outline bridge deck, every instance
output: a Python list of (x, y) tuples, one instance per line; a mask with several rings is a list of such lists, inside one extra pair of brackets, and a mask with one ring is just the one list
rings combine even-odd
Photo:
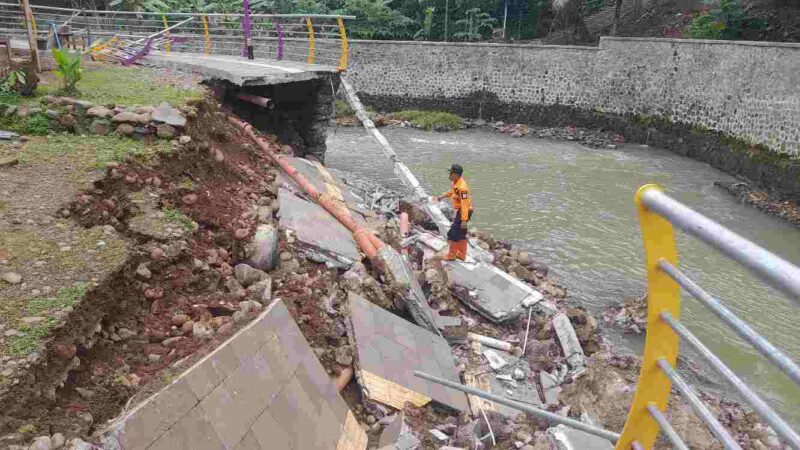
[(313, 65), (291, 61), (281, 61), (270, 59), (260, 59), (248, 60), (242, 57), (218, 55), (209, 56), (202, 54), (173, 52), (168, 54), (164, 52), (154, 52), (146, 57), (146, 61), (151, 64), (196, 72), (200, 73), (209, 78), (225, 80), (240, 86), (254, 86), (278, 84), (311, 80), (325, 77), (339, 71), (335, 66)]

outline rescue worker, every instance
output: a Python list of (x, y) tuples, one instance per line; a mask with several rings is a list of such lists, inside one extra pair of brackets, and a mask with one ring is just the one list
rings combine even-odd
[(445, 198), (451, 198), (455, 212), (453, 222), (447, 236), (449, 247), (445, 260), (465, 260), (466, 256), (468, 243), (467, 238), (468, 221), (471, 219), (473, 213), (472, 200), (468, 185), (466, 181), (463, 177), (463, 167), (457, 164), (453, 164), (450, 169), (449, 175), (452, 185), (451, 190), (441, 196), (435, 198), (437, 202)]

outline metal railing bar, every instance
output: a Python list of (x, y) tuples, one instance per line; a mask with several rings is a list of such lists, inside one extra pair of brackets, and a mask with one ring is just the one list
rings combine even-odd
[[(126, 15), (140, 15), (144, 16), (151, 15), (159, 16), (163, 15), (174, 16), (191, 16), (198, 17), (204, 15), (208, 17), (244, 17), (244, 14), (234, 13), (203, 13), (159, 12), (114, 11), (92, 10), (84, 10), (84, 14), (89, 14), (101, 16)], [(324, 19), (356, 19), (356, 16), (346, 15), (318, 14), (274, 14), (254, 13), (249, 15), (252, 18), (301, 18)], [(32, 5), (31, 8), (35, 10), (46, 10), (72, 12), (77, 10), (66, 8)], [(0, 6), (19, 6), (9, 3), (0, 3)]]
[(677, 201), (671, 198), (659, 189), (649, 189), (642, 193), (642, 201), (646, 206), (686, 232), (713, 246), (725, 254), (764, 278), (771, 284), (780, 290), (789, 295), (792, 300), (800, 305), (800, 269), (796, 266), (728, 229)]
[(659, 426), (661, 430), (672, 444), (675, 450), (690, 450), (683, 441), (671, 425), (663, 414), (654, 404), (647, 405), (647, 410)]
[(714, 298), (675, 267), (667, 261), (662, 259), (658, 264), (659, 268), (665, 272), (702, 304), (708, 308), (741, 337), (748, 342), (770, 361), (781, 369), (791, 379), (800, 386), (800, 367), (779, 349), (758, 333), (721, 303), (718, 299)]
[(741, 450), (740, 446), (730, 434), (719, 422), (704, 404), (696, 392), (677, 372), (664, 358), (659, 358), (658, 364), (662, 370), (672, 382), (675, 387), (685, 398), (695, 412), (703, 422), (707, 425), (709, 429), (723, 445), (726, 449)]
[(775, 431), (779, 435), (795, 448), (800, 448), (800, 436), (765, 402), (753, 391), (723, 362), (715, 355), (679, 321), (673, 318), (669, 312), (663, 310), (661, 317), (676, 333), (698, 351), (703, 358), (723, 376), (729, 380), (733, 386), (753, 408)]
[(615, 443), (621, 436), (617, 433), (606, 430), (572, 419), (537, 408), (530, 405), (500, 397), (487, 392), (457, 383), (418, 371), (414, 371), (415, 376), (473, 395), (513, 408), (517, 410), (532, 414), (545, 419), (551, 422), (560, 424), (601, 437)]

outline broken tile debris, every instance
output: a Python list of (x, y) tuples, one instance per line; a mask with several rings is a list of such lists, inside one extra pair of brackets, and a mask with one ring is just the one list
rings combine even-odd
[(366, 397), (398, 409), (402, 409), (408, 400), (419, 407), (432, 400), (460, 411), (468, 410), (465, 394), (415, 376), (416, 370), (459, 383), (459, 377), (449, 345), (444, 339), (374, 304), (351, 292), (348, 297), (350, 308), (350, 317), (356, 349), (356, 374)]
[(282, 301), (276, 299), (260, 316), (182, 374), (165, 388), (144, 401), (115, 422), (101, 434), (106, 448), (142, 449), (147, 448), (190, 448), (313, 449), (364, 450), (367, 444), (366, 434), (346, 405)]
[(565, 313), (559, 313), (553, 319), (553, 325), (567, 361), (571, 368), (577, 371), (584, 367), (585, 361), (585, 357), (581, 346), (574, 329), (568, 317)]
[(460, 300), (491, 321), (498, 323), (505, 322), (519, 317), (525, 310), (524, 305), (529, 304), (535, 309), (543, 299), (542, 294), (520, 281), (492, 265), (484, 263), (445, 262), (444, 267), (448, 274), (454, 293)]
[(302, 253), (309, 259), (326, 264), (331, 267), (348, 269), (359, 258), (356, 244), (349, 230), (320, 206), (310, 201), (305, 200), (287, 189), (279, 188), (278, 201), (281, 206), (279, 212), (279, 224), (281, 228), (295, 231)]
[(404, 412), (401, 411), (393, 416), (393, 421), (386, 426), (381, 434), (377, 450), (416, 450), (421, 448), (421, 441), (418, 437), (405, 421)]

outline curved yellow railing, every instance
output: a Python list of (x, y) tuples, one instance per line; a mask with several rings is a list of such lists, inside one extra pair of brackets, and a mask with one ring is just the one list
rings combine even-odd
[(635, 197), (645, 250), (648, 286), (647, 297), (648, 305), (647, 332), (642, 366), (635, 396), (622, 435), (615, 448), (619, 449), (630, 449), (633, 443), (637, 442), (647, 448), (651, 448), (661, 430), (646, 407), (652, 404), (660, 410), (665, 411), (672, 383), (659, 367), (658, 360), (663, 357), (674, 367), (678, 352), (679, 337), (660, 317), (661, 311), (667, 311), (677, 318), (680, 314), (680, 286), (658, 267), (658, 261), (662, 258), (677, 266), (678, 261), (673, 228), (670, 222), (647, 208), (642, 201), (642, 194), (649, 189), (661, 189), (660, 186), (650, 184), (642, 187), (638, 190)]

